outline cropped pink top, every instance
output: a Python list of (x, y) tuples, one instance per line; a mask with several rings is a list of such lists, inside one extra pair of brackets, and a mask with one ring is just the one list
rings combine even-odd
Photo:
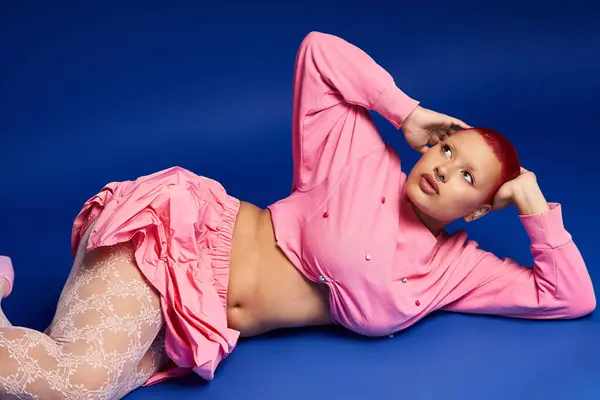
[(572, 318), (591, 313), (596, 304), (593, 286), (582, 256), (563, 225), (560, 205), (552, 203), (550, 211), (535, 215), (519, 216), (530, 239), (534, 263), (533, 268), (521, 266), (511, 259), (503, 259), (483, 250), (462, 231), (435, 236), (416, 218), (405, 194), (406, 175), (402, 172), (399, 157), (382, 139), (367, 110), (377, 111), (398, 129), (418, 103), (400, 90), (390, 75), (362, 50), (336, 36), (312, 32), (303, 41), (298, 52), (295, 71), (293, 125), (293, 188), (290, 196), (269, 206), (279, 247), (307, 279), (328, 286), (331, 317), (334, 322), (360, 334), (372, 336), (388, 335), (408, 327), (432, 312), (438, 310), (501, 315), (522, 318)]

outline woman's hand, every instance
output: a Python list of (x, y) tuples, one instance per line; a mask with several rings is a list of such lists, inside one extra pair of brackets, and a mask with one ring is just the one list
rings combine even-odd
[(534, 173), (525, 169), (526, 168), (521, 167), (521, 172), (518, 177), (502, 185), (497, 192), (493, 201), (493, 210), (497, 210), (505, 208), (514, 203), (517, 192), (525, 187), (537, 186), (537, 179)]
[(521, 172), (518, 177), (502, 185), (494, 197), (492, 209), (497, 210), (502, 209), (512, 204), (516, 206), (520, 215), (527, 215), (541, 213), (549, 210), (549, 206), (545, 199), (537, 182), (537, 179), (534, 173), (521, 167)]
[(443, 139), (460, 129), (468, 129), (472, 127), (458, 119), (418, 106), (404, 121), (402, 125), (402, 129), (406, 140), (411, 147), (423, 154), (432, 146), (436, 144)]

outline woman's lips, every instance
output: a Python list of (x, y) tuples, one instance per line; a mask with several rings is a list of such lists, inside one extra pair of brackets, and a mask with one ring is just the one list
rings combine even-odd
[(428, 174), (422, 174), (421, 177), (419, 184), (421, 190), (427, 194), (432, 195), (438, 195), (439, 193), (439, 187), (432, 175)]

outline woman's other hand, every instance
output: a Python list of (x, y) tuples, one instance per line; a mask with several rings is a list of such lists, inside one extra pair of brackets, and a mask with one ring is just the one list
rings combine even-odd
[(518, 177), (502, 185), (496, 194), (493, 201), (493, 210), (497, 210), (502, 209), (512, 204), (516, 206), (521, 215), (537, 214), (548, 210), (549, 206), (546, 201), (538, 184), (537, 179), (534, 173), (521, 167), (521, 172)]

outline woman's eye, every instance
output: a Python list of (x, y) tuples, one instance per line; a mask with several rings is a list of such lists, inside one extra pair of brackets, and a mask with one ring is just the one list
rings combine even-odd
[(463, 174), (464, 174), (466, 180), (471, 184), (473, 184), (473, 179), (472, 175), (468, 172), (464, 172)]
[(450, 156), (452, 155), (452, 151), (449, 146), (445, 145), (443, 146), (442, 147), (442, 152), (448, 156)]

